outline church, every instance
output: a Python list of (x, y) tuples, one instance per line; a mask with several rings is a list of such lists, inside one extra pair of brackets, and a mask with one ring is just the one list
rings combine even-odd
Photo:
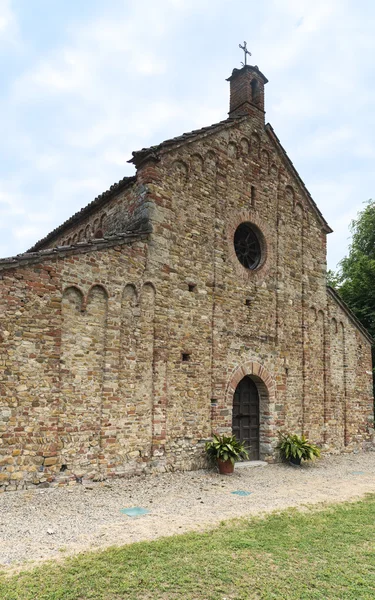
[(258, 67), (246, 64), (229, 76), (229, 116), (220, 122), (132, 153), (135, 175), (120, 180), (23, 254), (0, 260), (0, 491), (60, 485), (86, 478), (95, 480), (143, 473), (200, 468), (204, 463), (204, 442), (215, 433), (233, 433), (249, 447), (250, 459), (273, 461), (279, 432), (302, 433), (326, 451), (337, 453), (367, 450), (373, 445), (373, 418), (371, 338), (333, 289), (326, 286), (326, 236), (332, 231), (293, 165), (270, 124), (265, 124), (265, 77)]

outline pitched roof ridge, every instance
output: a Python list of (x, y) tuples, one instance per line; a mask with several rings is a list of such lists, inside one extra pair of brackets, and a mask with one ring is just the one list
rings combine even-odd
[(326, 285), (327, 291), (336, 302), (340, 306), (350, 319), (357, 328), (367, 340), (371, 344), (375, 343), (374, 342), (373, 338), (348, 306), (344, 301), (336, 290), (332, 286)]
[(237, 122), (241, 122), (247, 115), (239, 117), (230, 117), (217, 123), (184, 133), (178, 136), (165, 140), (158, 144), (132, 152), (132, 157), (128, 162), (136, 165), (137, 166), (142, 163), (145, 157), (153, 154), (163, 149), (176, 144), (190, 141), (196, 137), (208, 133), (217, 129), (231, 125)]
[[(91, 202), (73, 215), (59, 226), (54, 229), (43, 238), (36, 242), (27, 252), (38, 251), (43, 245), (47, 243), (71, 225), (88, 215), (94, 209), (100, 206), (112, 197), (114, 193), (131, 185), (136, 181), (136, 175), (125, 177), (118, 182), (114, 184), (107, 190), (98, 196)], [(229, 126), (237, 122), (241, 122), (247, 116), (241, 117), (230, 117), (217, 123), (184, 133), (179, 136), (165, 140), (156, 145), (136, 151), (132, 152), (133, 158), (126, 162), (133, 163), (138, 167), (146, 157), (152, 154), (177, 143), (181, 143), (192, 140), (196, 137), (210, 132), (223, 127)]]
[(94, 209), (106, 203), (114, 194), (131, 185), (136, 181), (136, 176), (127, 176), (110, 186), (110, 188), (99, 195), (92, 201), (74, 214), (59, 226), (54, 229), (48, 234), (33, 245), (27, 252), (39, 251), (40, 247), (51, 240), (65, 229), (74, 223), (87, 216)]
[(302, 188), (306, 194), (311, 204), (319, 219), (323, 223), (326, 233), (332, 233), (333, 231), (327, 222), (324, 217), (310, 193), (291, 160), (270, 123), (265, 124), (265, 130), (273, 137), (275, 142), (276, 142), (291, 168), (293, 173), (299, 182)]
[(102, 238), (95, 238), (85, 241), (75, 243), (77, 244), (66, 246), (57, 246), (52, 248), (42, 249), (38, 251), (29, 251), (13, 256), (0, 259), (0, 270), (2, 266), (15, 266), (19, 263), (28, 260), (41, 258), (43, 259), (51, 256), (55, 256), (67, 252), (72, 254), (77, 251), (86, 250), (96, 250), (98, 245), (104, 247), (118, 243), (125, 243), (146, 238), (151, 233), (151, 229), (146, 229), (141, 231), (133, 231), (118, 233), (111, 235), (107, 235)]

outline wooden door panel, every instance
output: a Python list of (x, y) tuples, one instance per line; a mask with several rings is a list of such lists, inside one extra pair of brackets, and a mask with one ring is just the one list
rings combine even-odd
[(232, 433), (241, 441), (244, 442), (248, 449), (249, 455), (251, 460), (259, 460), (259, 395), (255, 383), (248, 377), (244, 377), (238, 385), (235, 392), (233, 400)]

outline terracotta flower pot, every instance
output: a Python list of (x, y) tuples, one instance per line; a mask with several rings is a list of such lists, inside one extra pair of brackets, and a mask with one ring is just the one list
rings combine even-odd
[(226, 475), (232, 474), (234, 471), (234, 465), (230, 460), (226, 461), (223, 461), (219, 459), (217, 461), (220, 475), (221, 474)]

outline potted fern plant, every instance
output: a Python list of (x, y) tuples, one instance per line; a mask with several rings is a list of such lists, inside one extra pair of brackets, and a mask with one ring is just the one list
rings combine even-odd
[(220, 474), (233, 474), (235, 462), (249, 458), (248, 453), (243, 442), (240, 442), (234, 435), (229, 436), (214, 434), (211, 441), (206, 442), (205, 449), (209, 458), (217, 463)]
[(281, 459), (285, 462), (288, 462), (293, 465), (300, 465), (302, 460), (312, 460), (316, 457), (320, 457), (320, 449), (314, 444), (309, 442), (303, 435), (299, 436), (295, 434), (285, 434), (279, 433), (279, 442), (276, 447), (280, 454)]

